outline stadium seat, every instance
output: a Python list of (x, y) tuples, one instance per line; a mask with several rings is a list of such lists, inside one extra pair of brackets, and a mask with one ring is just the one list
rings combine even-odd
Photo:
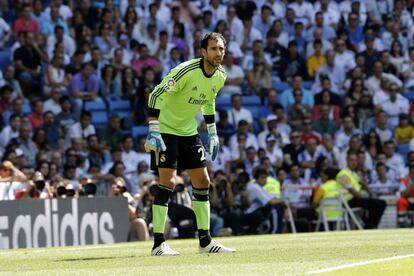
[(22, 107), (22, 111), (24, 115), (27, 115), (31, 113), (32, 112), (30, 104), (28, 102), (24, 102), (26, 103), (23, 103)]
[(399, 154), (401, 154), (401, 155), (405, 162), (407, 162), (407, 155), (410, 150), (409, 145), (409, 143), (405, 143), (407, 144), (398, 144), (396, 149)]
[(108, 115), (106, 111), (104, 110), (105, 111), (94, 110), (92, 114), (92, 123), (96, 128), (102, 127), (106, 125), (108, 121)]
[(230, 107), (231, 105), (231, 98), (229, 97), (222, 96), (218, 96), (216, 99), (216, 107)]
[(130, 102), (127, 100), (111, 100), (113, 101), (109, 101), (109, 110), (110, 112), (114, 112), (119, 110), (126, 111), (130, 111), (131, 109)]
[(259, 112), (260, 106), (256, 106), (258, 105), (254, 106), (248, 106), (247, 109), (249, 109), (251, 112), (254, 120), (258, 120), (259, 116)]
[(87, 111), (106, 111), (106, 106), (104, 102), (102, 101), (88, 101), (84, 103), (84, 105), (83, 109)]
[(302, 87), (308, 90), (309, 90), (311, 89), (313, 84), (314, 84), (314, 81), (304, 81)]
[(146, 136), (148, 132), (148, 126), (134, 126), (132, 129), (132, 136), (135, 138), (141, 136)]
[(286, 82), (275, 82), (273, 83), (273, 87), (278, 93), (282, 93), (285, 90), (289, 88), (289, 84)]
[(0, 51), (0, 70), (2, 70), (8, 65), (11, 63), (10, 58), (10, 53), (11, 55), (10, 49), (5, 49)]
[(261, 100), (259, 96), (253, 95), (251, 96), (243, 96), (242, 98), (243, 106), (250, 106), (261, 105)]
[(410, 102), (414, 102), (414, 91), (407, 91), (402, 94), (405, 98), (407, 98)]

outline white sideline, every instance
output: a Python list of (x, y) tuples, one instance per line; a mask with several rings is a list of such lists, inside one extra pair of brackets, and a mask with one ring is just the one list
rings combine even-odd
[[(96, 246), (76, 247), (63, 248), (55, 247), (48, 247), (52, 250), (39, 249), (30, 251), (30, 253), (40, 253), (56, 251), (75, 251), (101, 249), (112, 249), (128, 247), (133, 247), (137, 245), (135, 244), (126, 244), (122, 245), (106, 245)], [(18, 252), (8, 251), (4, 252), (0, 251), (0, 255), (7, 255), (12, 254), (27, 253), (25, 252)]]
[(371, 264), (396, 260), (414, 257), (414, 254), (406, 254), (408, 255), (403, 255), (388, 257), (358, 262), (341, 265), (327, 268), (318, 270), (308, 271), (306, 274), (308, 275), (324, 273), (343, 269), (347, 268), (351, 268)]

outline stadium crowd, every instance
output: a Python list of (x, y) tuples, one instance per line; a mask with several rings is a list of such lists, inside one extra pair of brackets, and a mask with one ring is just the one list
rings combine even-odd
[[(148, 95), (170, 69), (182, 62), (200, 56), (200, 36), (209, 31), (221, 32), (227, 40), (227, 49), (223, 64), (228, 76), (216, 102), (216, 120), (221, 146), (218, 158), (209, 164), (211, 179), (211, 233), (217, 235), (283, 231), (283, 215), (286, 204), (292, 209), (300, 231), (309, 231), (309, 222), (317, 219), (316, 206), (323, 194), (328, 179), (335, 179), (343, 187), (350, 205), (364, 208), (369, 212), (364, 220), (366, 228), (376, 228), (386, 205), (378, 196), (393, 195), (398, 197), (398, 222), (401, 227), (412, 226), (408, 211), (414, 210), (414, 104), (414, 0), (283, 1), (277, 0), (199, 0), (108, 0), (52, 1), (0, 0), (0, 57), (2, 70), (0, 74), (0, 157), (0, 199), (39, 198), (93, 196), (127, 196), (131, 207), (130, 216), (137, 239), (147, 239), (156, 175), (149, 169), (150, 155), (144, 150), (145, 134), (134, 136), (133, 127), (146, 125)], [(170, 203), (180, 206), (191, 206), (189, 177), (181, 171)], [(115, 102), (128, 103), (123, 113), (111, 108)], [(200, 115), (198, 121), (202, 138), (206, 138), (206, 127)], [(186, 228), (170, 213), (170, 226)], [(104, 120), (97, 120), (103, 112), (96, 112), (96, 105), (104, 109)], [(269, 227), (264, 222), (270, 217), (272, 222)], [(337, 170), (332, 177), (332, 167)]]

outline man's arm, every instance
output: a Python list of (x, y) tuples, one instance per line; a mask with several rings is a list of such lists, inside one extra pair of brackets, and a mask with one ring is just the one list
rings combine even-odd
[(353, 187), (352, 182), (349, 178), (348, 176), (344, 175), (338, 179), (338, 183), (342, 185), (345, 189), (355, 197), (357, 198), (361, 198), (362, 197), (360, 193), (356, 191)]

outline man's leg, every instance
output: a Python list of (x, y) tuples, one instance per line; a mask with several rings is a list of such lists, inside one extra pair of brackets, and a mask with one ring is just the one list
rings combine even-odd
[(173, 190), (175, 185), (176, 169), (163, 168), (159, 168), (159, 183), (157, 192), (154, 198), (154, 201), (152, 207), (154, 239), (154, 244), (153, 249), (157, 247), (165, 241), (164, 236), (164, 232), (166, 220), (168, 209), (168, 201), (171, 194)]
[(386, 207), (386, 203), (385, 201), (380, 199), (366, 198), (352, 198), (349, 202), (350, 207), (360, 207), (368, 211), (368, 217), (365, 222), (366, 224), (366, 228), (370, 229), (371, 228), (377, 228)]
[(198, 168), (196, 169), (191, 169), (187, 170), (189, 176), (191, 180), (193, 187), (192, 196), (193, 194), (193, 199), (192, 203), (194, 212), (196, 216), (197, 227), (199, 234), (200, 247), (206, 247), (211, 241), (211, 237), (209, 232), (210, 224), (210, 214), (209, 191), (210, 179), (207, 172), (207, 168)]
[(209, 232), (210, 226), (210, 214), (209, 191), (210, 179), (208, 175), (207, 168), (203, 167), (203, 168), (192, 169), (188, 169), (187, 172), (191, 180), (193, 187), (193, 199), (192, 203), (194, 212), (196, 216), (197, 226), (199, 236), (200, 252), (205, 253), (226, 253), (235, 252), (235, 249), (227, 248), (215, 241), (212, 241), (211, 236)]

